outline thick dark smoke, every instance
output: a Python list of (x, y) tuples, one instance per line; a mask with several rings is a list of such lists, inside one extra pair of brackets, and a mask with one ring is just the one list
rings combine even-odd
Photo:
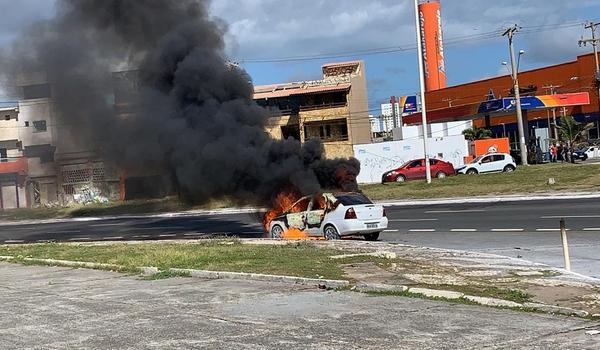
[[(313, 193), (324, 188), (355, 189), (360, 164), (355, 160), (324, 160), (322, 143), (313, 140), (302, 145), (296, 140), (272, 140), (265, 131), (267, 112), (254, 103), (251, 79), (244, 71), (228, 63), (225, 57), (223, 36), (226, 31), (224, 23), (210, 17), (207, 11), (208, 2), (203, 0), (58, 0), (56, 18), (32, 25), (3, 58), (3, 69), (15, 76), (35, 72), (46, 72), (60, 118), (59, 124), (70, 133), (61, 137), (99, 152), (104, 159), (121, 167), (143, 173), (168, 172), (176, 184), (180, 193), (187, 199), (198, 202), (221, 196), (230, 196), (244, 202), (264, 203), (285, 186), (295, 186), (303, 193)], [(131, 96), (131, 108), (128, 114), (117, 113), (110, 97), (113, 93), (113, 71), (136, 70), (137, 93)]]

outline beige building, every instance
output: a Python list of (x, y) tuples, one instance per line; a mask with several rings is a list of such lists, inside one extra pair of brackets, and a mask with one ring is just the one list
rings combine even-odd
[(267, 126), (267, 130), (274, 138), (283, 139), (291, 137), (304, 142), (309, 139), (317, 138), (323, 141), (327, 158), (344, 157), (354, 156), (353, 145), (358, 144), (370, 143), (371, 139), (365, 69), (364, 61), (339, 62), (322, 66), (323, 79), (315, 81), (309, 81), (259, 86), (255, 86), (254, 100), (260, 105), (269, 109), (272, 113)]

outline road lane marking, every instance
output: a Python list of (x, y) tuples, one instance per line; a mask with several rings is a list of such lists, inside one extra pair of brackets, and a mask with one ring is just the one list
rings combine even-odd
[(115, 226), (119, 226), (127, 224), (128, 223), (122, 222), (124, 223), (114, 223), (100, 224), (88, 225), (91, 227), (104, 227)]
[(492, 232), (522, 232), (525, 230), (523, 229), (491, 229)]
[(5, 241), (3, 242), (5, 243), (24, 243), (24, 240), (7, 240)]
[(211, 234), (203, 233), (185, 233), (184, 236), (202, 236), (209, 235)]
[(136, 236), (132, 236), (132, 238), (150, 238), (150, 235), (134, 235)]
[(542, 216), (541, 219), (557, 219), (566, 218), (564, 219), (571, 218), (600, 218), (600, 215), (572, 215), (570, 216)]
[(78, 233), (82, 232), (79, 230), (67, 230), (63, 231), (59, 231), (49, 232), (46, 234), (65, 234)]
[(392, 222), (425, 222), (434, 221), (438, 221), (438, 219), (433, 218), (429, 218), (427, 219), (391, 219), (387, 221)]
[(176, 236), (176, 234), (160, 234), (159, 237), (172, 237)]
[(388, 230), (384, 230), (384, 232), (399, 232), (399, 230), (390, 229)]
[(132, 228), (132, 230), (175, 230), (184, 229), (184, 227), (179, 226), (176, 226), (172, 227), (152, 227)]
[(451, 229), (451, 232), (477, 232), (477, 229)]
[(116, 236), (114, 237), (103, 237), (100, 239), (105, 240), (116, 240), (123, 239), (123, 236)]
[(75, 238), (70, 238), (69, 241), (73, 241), (86, 240), (91, 240), (91, 238), (87, 237), (73, 237)]
[[(536, 231), (541, 232), (560, 232), (561, 229), (559, 228), (544, 228), (542, 229), (536, 229)], [(566, 231), (571, 231), (571, 229), (566, 229)]]
[(427, 211), (424, 213), (431, 214), (452, 213), (470, 213), (485, 212), (485, 210), (481, 209), (475, 209), (471, 210), (435, 210)]
[(600, 231), (600, 228), (583, 228), (583, 231)]
[(409, 232), (434, 232), (437, 230), (433, 229), (410, 229)]

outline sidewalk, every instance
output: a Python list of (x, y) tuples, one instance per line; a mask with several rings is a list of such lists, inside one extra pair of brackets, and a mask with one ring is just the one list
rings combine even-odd
[(0, 343), (7, 349), (219, 349), (459, 349), (597, 349), (599, 336), (585, 333), (600, 328), (599, 323), (577, 318), (520, 312), (426, 300), (385, 296), (376, 297), (348, 291), (322, 291), (311, 288), (264, 282), (179, 278), (151, 281), (109, 272), (78, 269), (24, 266), (0, 263), (0, 275), (4, 277), (0, 289)]

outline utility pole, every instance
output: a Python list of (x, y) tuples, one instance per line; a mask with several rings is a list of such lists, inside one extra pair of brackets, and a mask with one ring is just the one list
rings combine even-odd
[(426, 104), (425, 95), (425, 88), (424, 67), (422, 45), (423, 47), (422, 36), (422, 30), (420, 15), (419, 16), (418, 0), (414, 1), (415, 10), (416, 32), (417, 46), (419, 69), (420, 86), (421, 104), (422, 123), (423, 135), (424, 159), (425, 157), (426, 175), (428, 185), (432, 182), (431, 173), (431, 168), (429, 160), (427, 144), (427, 138), (428, 134), (427, 129)]
[(595, 75), (595, 79), (597, 83), (598, 87), (599, 109), (600, 107), (600, 63), (598, 57), (597, 46), (600, 42), (600, 38), (596, 38), (596, 28), (600, 23), (586, 22), (585, 28), (591, 30), (591, 39), (584, 39), (583, 36), (579, 42), (580, 47), (585, 46), (589, 43), (592, 45), (593, 49), (594, 56), (596, 68)]
[[(554, 138), (557, 142), (559, 138), (556, 117), (556, 109), (552, 107), (552, 117), (553, 119), (552, 124), (553, 122)], [(549, 89), (550, 94), (552, 95), (556, 94), (556, 89), (561, 87), (562, 86), (552, 85), (547, 85), (549, 86), (545, 86), (542, 88)]]
[(521, 29), (515, 24), (514, 26), (508, 29), (504, 32), (502, 36), (507, 36), (509, 41), (509, 50), (511, 58), (512, 73), (513, 85), (515, 93), (516, 110), (517, 118), (518, 133), (522, 165), (528, 166), (528, 162), (527, 155), (528, 157), (527, 147), (525, 139), (524, 127), (522, 111), (521, 107), (520, 94), (518, 79), (518, 69), (516, 63), (514, 51), (513, 46), (513, 41), (514, 33)]

